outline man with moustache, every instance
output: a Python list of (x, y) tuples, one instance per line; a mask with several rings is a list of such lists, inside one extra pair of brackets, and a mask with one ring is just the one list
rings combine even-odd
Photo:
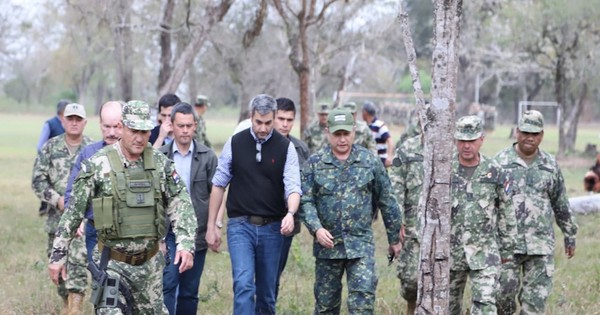
[(184, 272), (193, 266), (194, 238), (197, 225), (189, 194), (170, 160), (157, 150), (153, 149), (148, 142), (153, 125), (150, 119), (150, 109), (147, 103), (140, 101), (129, 101), (123, 108), (122, 121), (123, 129), (120, 140), (103, 148), (90, 158), (82, 162), (80, 172), (74, 182), (70, 202), (59, 224), (49, 261), (48, 271), (53, 282), (57, 284), (59, 275), (63, 273), (67, 250), (89, 204), (93, 204), (93, 216), (98, 235), (98, 248), (101, 253), (99, 264), (89, 265), (98, 269), (93, 271), (95, 282), (93, 295), (96, 314), (163, 314), (167, 312), (163, 302), (162, 277), (164, 258), (159, 249), (159, 241), (165, 234), (165, 218), (169, 221), (176, 235), (177, 251), (172, 263), (179, 264), (179, 273)]
[(498, 299), (498, 314), (504, 315), (513, 314), (517, 307), (516, 296), (520, 305), (520, 315), (544, 314), (546, 302), (552, 290), (552, 281), (554, 270), (554, 258), (555, 240), (553, 222), (554, 220), (564, 235), (564, 252), (568, 259), (575, 256), (577, 227), (574, 215), (570, 208), (563, 176), (558, 164), (553, 156), (539, 148), (544, 136), (544, 122), (542, 114), (535, 110), (527, 110), (521, 115), (516, 132), (517, 142), (501, 151), (494, 158), (509, 175), (512, 194), (513, 210), (516, 214), (518, 231), (514, 259), (502, 266), (500, 277), (500, 293)]
[[(107, 145), (111, 145), (115, 143), (120, 139), (122, 131), (122, 125), (121, 120), (123, 103), (119, 101), (110, 101), (103, 104), (100, 108), (99, 116), (100, 118), (100, 127), (103, 139), (102, 140), (91, 144), (83, 148), (72, 167), (70, 173), (65, 194), (65, 207), (67, 206), (71, 195), (73, 182), (79, 173), (81, 168), (81, 163), (95, 154), (99, 150)], [(94, 226), (93, 213), (91, 205), (86, 212), (84, 221), (77, 232), (79, 236), (85, 233), (85, 239), (87, 255), (87, 261), (92, 261), (93, 250), (97, 243), (97, 239), (96, 230)]]

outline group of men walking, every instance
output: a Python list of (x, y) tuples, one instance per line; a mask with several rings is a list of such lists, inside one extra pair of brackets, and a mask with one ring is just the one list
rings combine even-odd
[[(250, 100), (250, 126), (228, 138), (218, 159), (206, 137), (206, 128), (201, 116), (209, 105), (207, 98), (200, 95), (193, 106), (170, 94), (159, 99), (159, 126), (150, 121), (150, 106), (142, 101), (108, 102), (99, 110), (103, 140), (94, 144), (82, 134), (87, 117), (81, 104), (67, 104), (63, 116), (64, 135), (50, 139), (41, 149), (35, 162), (32, 186), (38, 197), (50, 205), (47, 226), (50, 275), (71, 314), (81, 312), (81, 301), (87, 287), (85, 266), (92, 272), (92, 301), (98, 314), (196, 314), (198, 302), (198, 289), (208, 248), (214, 251), (220, 250), (223, 209), (227, 209), (227, 240), (232, 269), (234, 314), (275, 314), (280, 278), (285, 267), (294, 235), (300, 232), (300, 221), (314, 238), (315, 274), (315, 314), (340, 314), (343, 274), (347, 273), (348, 309), (351, 314), (373, 314), (377, 281), (374, 254), (375, 248), (372, 222), (379, 212), (385, 225), (390, 259), (398, 257), (402, 296), (407, 300), (409, 315), (416, 309), (419, 242), (417, 209), (423, 175), (423, 139), (419, 131), (401, 144), (392, 160), (392, 139), (384, 123), (376, 117), (377, 106), (366, 102), (362, 109), (364, 122), (356, 120), (357, 106), (353, 101), (333, 109), (325, 103), (317, 107), (318, 120), (305, 132), (306, 143), (290, 135), (297, 110), (292, 100), (261, 94)], [(456, 149), (452, 173), (451, 314), (461, 314), (462, 295), (468, 278), (472, 284), (471, 314), (511, 314), (516, 311), (514, 297), (521, 284), (519, 274), (523, 273), (523, 287), (519, 299), (522, 314), (542, 314), (552, 285), (553, 249), (552, 219), (554, 215), (564, 234), (568, 258), (574, 256), (577, 227), (566, 202), (564, 183), (555, 159), (537, 148), (543, 136), (543, 119), (537, 111), (527, 111), (519, 124), (517, 142), (491, 160), (478, 152), (484, 140), (481, 120), (474, 116), (460, 118), (456, 124)]]
[[(577, 228), (573, 214), (569, 208), (564, 180), (558, 165), (552, 156), (539, 148), (544, 133), (542, 113), (532, 110), (523, 112), (518, 124), (516, 142), (489, 158), (479, 152), (484, 140), (482, 120), (476, 116), (467, 116), (459, 118), (456, 123), (454, 136), (456, 144), (452, 168), (451, 191), (452, 196), (450, 278), (450, 314), (462, 314), (463, 293), (468, 278), (471, 286), (470, 314), (515, 314), (519, 304), (521, 314), (544, 314), (546, 302), (552, 290), (552, 279), (554, 268), (554, 238), (553, 221), (557, 223), (564, 235), (564, 247), (567, 258), (574, 257)], [(406, 236), (399, 261), (398, 276), (401, 280), (401, 294), (407, 302), (407, 314), (414, 314), (417, 298), (419, 245), (419, 225), (417, 209), (423, 180), (423, 137), (420, 126), (410, 129), (416, 132), (397, 148), (395, 166), (391, 168), (390, 174), (398, 201), (403, 206), (405, 219), (403, 229)]]

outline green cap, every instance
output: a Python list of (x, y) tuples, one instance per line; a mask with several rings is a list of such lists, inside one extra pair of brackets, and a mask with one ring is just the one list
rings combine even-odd
[(208, 102), (208, 97), (204, 95), (198, 95), (196, 99), (195, 106), (205, 106), (209, 107), (210, 105), (209, 100)]
[(131, 129), (138, 130), (152, 130), (154, 126), (150, 116), (150, 106), (146, 102), (137, 100), (133, 100), (128, 102), (127, 102), (123, 108), (122, 116), (123, 124)]
[(334, 133), (339, 130), (343, 130), (351, 132), (354, 126), (354, 118), (352, 114), (347, 109), (337, 108), (329, 112), (328, 119), (328, 128), (330, 133)]
[(483, 133), (482, 120), (477, 116), (474, 115), (470, 116), (464, 116), (458, 119), (455, 125), (455, 129), (454, 138), (457, 140), (464, 140), (466, 141), (475, 140), (481, 137)]
[(357, 109), (357, 106), (355, 102), (348, 102), (344, 104), (343, 107), (344, 108), (348, 110), (353, 114), (356, 113)]
[(330, 111), (330, 105), (326, 103), (321, 103), (323, 104), (319, 104), (317, 108), (317, 113), (320, 114), (328, 114)]
[(531, 133), (539, 133), (543, 131), (544, 122), (543, 115), (539, 111), (533, 110), (526, 110), (522, 115), (519, 121), (518, 128), (521, 131)]

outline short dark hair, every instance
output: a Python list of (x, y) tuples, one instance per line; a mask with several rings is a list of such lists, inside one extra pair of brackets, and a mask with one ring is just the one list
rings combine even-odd
[(171, 122), (174, 122), (176, 114), (179, 113), (186, 115), (190, 114), (194, 116), (194, 120), (196, 120), (195, 117), (195, 111), (192, 106), (188, 103), (184, 102), (180, 102), (176, 104), (172, 107), (171, 114)]
[(369, 114), (369, 115), (374, 116), (377, 114), (378, 109), (376, 105), (373, 102), (369, 101), (365, 101), (363, 105), (362, 109)]
[(294, 117), (296, 113), (296, 109), (295, 104), (291, 99), (282, 97), (283, 98), (278, 98), (276, 99), (277, 105), (277, 110), (284, 111), (291, 111), (294, 113)]
[(57, 106), (57, 112), (56, 110), (57, 115), (63, 114), (65, 109), (68, 104), (72, 103), (72, 101), (66, 99), (62, 99), (58, 101)]
[(176, 105), (176, 104), (181, 102), (180, 98), (174, 94), (164, 94), (159, 100), (158, 104), (158, 108), (159, 112), (163, 107), (170, 107)]

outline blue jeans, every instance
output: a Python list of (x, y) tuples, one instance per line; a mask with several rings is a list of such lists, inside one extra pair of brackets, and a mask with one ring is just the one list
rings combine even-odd
[(86, 223), (85, 230), (86, 238), (85, 240), (87, 252), (87, 256), (88, 262), (93, 261), (93, 251), (96, 246), (97, 242), (97, 230), (96, 230), (94, 225), (88, 220)]
[(234, 294), (234, 307), (233, 314), (275, 314), (276, 294), (276, 288), (279, 271), (279, 265), (284, 236), (280, 233), (281, 220), (261, 226), (254, 225), (248, 222), (248, 217), (236, 217), (228, 219), (227, 236), (231, 262)]
[(179, 264), (175, 265), (174, 261), (176, 253), (176, 238), (171, 228), (166, 236), (165, 241), (168, 253), (168, 262), (163, 271), (163, 287), (164, 303), (168, 310), (170, 315), (179, 314), (197, 314), (198, 295), (200, 280), (203, 270), (207, 249), (196, 251), (194, 257), (194, 264), (192, 268), (180, 274), (179, 271)]
[(284, 236), (284, 238), (281, 253), (279, 267), (279, 271), (277, 279), (275, 296), (277, 300), (279, 290), (280, 282), (280, 278), (285, 268), (288, 259), (289, 253), (294, 236), (295, 235), (290, 235), (292, 236)]

